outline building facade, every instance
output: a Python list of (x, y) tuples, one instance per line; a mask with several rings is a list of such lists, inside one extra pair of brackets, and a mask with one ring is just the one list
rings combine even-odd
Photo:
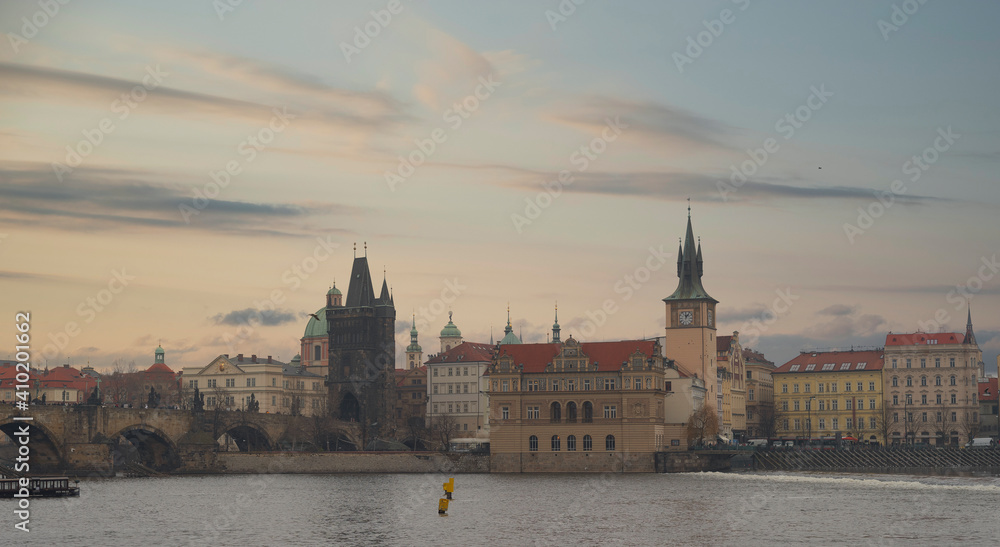
[(774, 400), (774, 384), (771, 374), (775, 367), (773, 362), (766, 359), (764, 355), (751, 349), (745, 348), (743, 354), (746, 371), (746, 405), (747, 436), (751, 438), (766, 438), (775, 436), (777, 428)]
[(731, 440), (739, 440), (745, 438), (747, 432), (746, 415), (746, 388), (745, 365), (742, 348), (739, 341), (739, 333), (735, 330), (732, 336), (720, 336), (716, 338), (717, 353), (716, 357), (718, 385), (720, 389), (719, 395), (720, 425), (720, 434), (725, 438)]
[(343, 294), (334, 284), (327, 292), (325, 299), (324, 306), (311, 315), (300, 342), (300, 351), (299, 355), (301, 363), (308, 371), (325, 378), (328, 374), (329, 354), (329, 329), (327, 321), (327, 310), (343, 306)]
[(979, 394), (978, 398), (980, 407), (979, 411), (980, 415), (980, 427), (976, 434), (979, 437), (990, 437), (996, 439), (998, 438), (998, 425), (1000, 425), (1000, 407), (998, 407), (998, 382), (997, 378), (985, 378), (980, 380), (978, 387)]
[(265, 358), (254, 355), (245, 357), (242, 353), (232, 358), (227, 354), (216, 357), (205, 367), (184, 367), (181, 376), (184, 408), (192, 408), (195, 389), (203, 396), (205, 410), (246, 411), (252, 397), (259, 405), (258, 412), (276, 414), (321, 415), (327, 412), (327, 393), (322, 377), (307, 371), (304, 367), (296, 363), (283, 363), (269, 356)]
[(494, 345), (471, 342), (462, 343), (432, 357), (426, 362), (427, 372), (427, 400), (426, 425), (440, 444), (455, 438), (478, 438), (484, 441), (490, 439), (489, 397), (487, 390), (487, 370), (493, 359)]
[(975, 435), (979, 427), (978, 383), (984, 376), (982, 353), (975, 340), (970, 314), (965, 335), (957, 333), (928, 333), (890, 334), (886, 336), (884, 386), (892, 420), (891, 443), (948, 445), (955, 446), (965, 443)]
[(884, 351), (880, 349), (872, 351), (839, 351), (805, 352), (771, 372), (774, 384), (774, 397), (778, 414), (778, 435), (787, 438), (812, 439), (840, 435), (853, 437), (861, 442), (884, 444), (887, 430), (885, 401), (883, 394), (882, 372), (884, 361)]
[(559, 472), (652, 471), (653, 453), (681, 443), (679, 429), (669, 427), (664, 405), (672, 387), (666, 378), (661, 346), (657, 341), (635, 340), (612, 342), (580, 343), (571, 336), (561, 343), (501, 345), (489, 369), (491, 464), (493, 470), (500, 472)]

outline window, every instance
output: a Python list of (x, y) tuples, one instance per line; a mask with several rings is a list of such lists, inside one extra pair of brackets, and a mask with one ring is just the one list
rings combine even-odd
[(907, 393), (906, 396), (905, 401), (907, 405), (913, 404), (912, 401), (912, 394)]
[(509, 407), (504, 405), (501, 409), (502, 419), (504, 420), (508, 420), (509, 418)]
[(752, 388), (751, 387), (748, 391), (748, 401), (754, 401), (754, 391), (756, 391)]
[(591, 383), (590, 379), (585, 379), (583, 382), (583, 389), (589, 391), (591, 388)]
[(922, 405), (926, 405), (927, 403), (927, 396), (926, 394), (922, 394), (921, 397), (921, 403)]
[(849, 417), (845, 419), (845, 423), (846, 429), (850, 430), (851, 429), (853, 428), (853, 418)]
[(805, 393), (810, 393), (811, 389), (811, 384), (806, 383), (804, 386)]
[(448, 394), (452, 394), (453, 393), (453, 389), (454, 385), (449, 383), (448, 386)]
[(615, 390), (616, 388), (616, 380), (613, 378), (606, 378), (604, 382), (604, 389), (607, 390)]
[(940, 368), (940, 357), (936, 357), (935, 360), (935, 368)]
[(936, 404), (942, 404), (942, 396), (939, 392), (939, 394), (936, 394)]
[(432, 390), (433, 390), (433, 394), (438, 394), (438, 387), (440, 387), (436, 384), (434, 384)]
[[(624, 380), (624, 384), (623, 389), (627, 389), (625, 390), (631, 389), (631, 378), (627, 376)], [(637, 389), (641, 388), (641, 382), (636, 381)]]
[(894, 369), (897, 368), (897, 359), (895, 358), (893, 358), (891, 363), (891, 367)]
[[(502, 391), (508, 391), (508, 381), (503, 379), (502, 384)], [(469, 384), (467, 383), (463, 383), (463, 393), (468, 393), (469, 391)]]
[(875, 382), (873, 381), (871, 382), (869, 382), (869, 391), (874, 391), (875, 389)]
[[(833, 410), (838, 410), (838, 401), (839, 400), (835, 399), (831, 401), (831, 405), (830, 409)], [(833, 427), (836, 428), (836, 426)]]
[(793, 410), (795, 411), (799, 411), (800, 409), (800, 401), (796, 400), (794, 401), (793, 402)]
[(314, 348), (314, 356), (312, 360), (317, 361), (321, 360), (321, 345), (315, 345)]
[(863, 382), (860, 382), (860, 380), (857, 384), (857, 391), (863, 391)]
[(453, 369), (452, 367), (448, 367), (447, 370), (447, 375), (449, 376), (453, 376)]
[(951, 358), (950, 359), (950, 367), (954, 368), (955, 366), (955, 358), (953, 357)]
[(793, 387), (793, 393), (799, 393), (799, 384), (794, 384)]
[(818, 425), (819, 423), (819, 429), (825, 429), (826, 427), (824, 418), (819, 418)]
[(899, 421), (898, 417), (899, 419), (898, 413), (893, 413), (893, 421), (894, 423), (898, 423)]
[(433, 370), (433, 377), (437, 377), (438, 375), (438, 368), (435, 367)]
[(851, 390), (851, 383), (849, 382), (845, 382), (845, 387), (844, 391), (846, 392), (850, 392)]
[(606, 438), (606, 451), (614, 451), (615, 449), (615, 437), (612, 435), (607, 435)]
[(874, 399), (869, 399), (869, 409), (871, 410), (875, 410), (876, 408), (876, 400)]
[(574, 435), (570, 435), (567, 437), (566, 448), (567, 451), (576, 451), (576, 438)]
[(801, 429), (801, 420), (797, 418), (795, 419), (794, 420), (794, 429), (797, 430)]
[(447, 411), (449, 414), (454, 412), (453, 403), (448, 403), (448, 409)]
[(815, 370), (815, 364), (807, 364), (805, 371), (811, 371)]
[(956, 422), (957, 420), (957, 414), (956, 412), (952, 412), (951, 415), (951, 420), (952, 422)]
[(788, 393), (788, 385), (786, 384), (782, 384), (782, 393)]
[(592, 437), (589, 435), (585, 435), (583, 438), (583, 451), (591, 451), (592, 449)]
[(538, 440), (537, 436), (533, 435), (529, 437), (529, 451), (538, 451)]
[(818, 410), (822, 411), (825, 410), (825, 402), (824, 400), (820, 400)]
[(951, 394), (950, 399), (951, 404), (957, 404), (957, 397), (955, 393)]
[(561, 450), (560, 449), (560, 437), (557, 435), (553, 435), (551, 438), (551, 449), (553, 452)]
[(787, 400), (783, 400), (781, 405), (782, 407), (782, 411), (788, 411), (788, 402)]
[(869, 420), (869, 429), (873, 430), (877, 429), (877, 425), (876, 418), (874, 417), (870, 417)]
[(956, 386), (956, 377), (955, 375), (951, 375), (950, 378), (950, 385), (952, 386)]
[(922, 412), (922, 422), (927, 422), (927, 412)]
[(463, 367), (463, 376), (468, 376), (469, 374), (469, 367)]
[(891, 383), (892, 387), (898, 387), (898, 377), (893, 376), (892, 379)]
[(272, 403), (271, 401), (272, 406), (277, 406), (276, 401), (276, 396), (272, 396)]
[(567, 387), (568, 391), (575, 391), (576, 389), (576, 385), (574, 380), (569, 380), (567, 383)]
[(835, 393), (837, 392), (837, 384), (836, 382), (832, 382), (830, 386), (830, 392)]
[[(501, 381), (501, 392), (505, 392), (509, 391), (509, 383), (507, 379), (505, 379)], [(468, 393), (468, 386), (466, 383), (465, 388), (465, 393)]]
[(827, 363), (822, 365), (822, 371), (832, 371), (834, 368), (835, 364), (833, 363)]
[(926, 376), (922, 376), (921, 379), (921, 385), (922, 387), (926, 387), (927, 385), (927, 380)]
[(921, 368), (926, 368), (926, 358), (920, 358)]
[(469, 411), (468, 403), (463, 403), (463, 411), (464, 413), (468, 413)]
[(839, 429), (838, 418), (832, 418), (832, 429), (836, 430)]
[(908, 358), (906, 360), (906, 368), (911, 368), (911, 360), (912, 359)]
[(577, 418), (577, 407), (576, 403), (571, 401), (566, 404), (567, 422), (572, 423), (576, 422)]
[(782, 422), (782, 428), (784, 431), (788, 431), (789, 429), (789, 419), (785, 418), (784, 418)]
[(249, 387), (253, 387), (254, 383), (253, 382), (254, 379), (250, 378), (247, 378), (246, 381), (246, 386)]
[(593, 406), (591, 402), (588, 401), (583, 404), (583, 423), (589, 423), (593, 422)]
[(604, 418), (613, 419), (617, 417), (617, 409), (616, 405), (604, 405)]
[(527, 409), (527, 419), (538, 419), (540, 415), (540, 406), (528, 406)]
[(846, 399), (845, 402), (845, 410), (852, 410), (853, 403), (852, 399)]
[(193, 389), (194, 388), (198, 387), (198, 380), (190, 380), (189, 385), (189, 387)]
[(935, 377), (935, 385), (937, 386), (941, 386), (942, 384), (942, 379), (940, 375), (939, 375)]
[(942, 422), (942, 413), (941, 411), (937, 411), (936, 414), (936, 422)]
[(800, 365), (796, 364), (797, 365), (792, 365), (790, 368), (790, 372), (798, 372), (800, 369)]
[(839, 370), (849, 370), (850, 368), (851, 363), (842, 363)]
[(893, 395), (892, 398), (892, 404), (894, 405), (898, 405), (898, 395)]
[(561, 406), (559, 402), (553, 402), (550, 407), (550, 421), (554, 423), (561, 421)]
[(824, 385), (823, 383), (819, 383), (818, 386), (818, 393), (823, 393), (824, 391)]

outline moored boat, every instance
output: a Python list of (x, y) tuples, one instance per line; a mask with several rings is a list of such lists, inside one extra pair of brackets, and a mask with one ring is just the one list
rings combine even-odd
[(0, 479), (0, 498), (26, 497), (22, 494), (27, 493), (27, 497), (35, 498), (40, 497), (59, 497), (80, 496), (80, 490), (79, 486), (71, 486), (68, 477), (27, 477), (28, 482), (25, 487), (19, 478)]

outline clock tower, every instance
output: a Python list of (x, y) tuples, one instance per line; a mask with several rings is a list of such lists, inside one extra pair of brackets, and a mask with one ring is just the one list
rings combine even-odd
[(682, 246), (679, 250), (677, 265), (678, 284), (674, 293), (663, 299), (666, 305), (666, 319), (665, 348), (667, 357), (673, 359), (681, 371), (704, 380), (707, 400), (712, 400), (717, 396), (716, 343), (716, 320), (715, 313), (718, 302), (707, 293), (702, 284), (703, 264), (700, 242), (695, 243), (689, 208), (686, 235)]

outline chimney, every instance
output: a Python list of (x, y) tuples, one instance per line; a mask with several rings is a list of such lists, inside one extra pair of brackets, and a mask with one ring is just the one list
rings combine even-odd
[(267, 363), (270, 364), (272, 363), (272, 356), (269, 355), (267, 358)]
[(231, 356), (228, 354), (224, 354), (224, 357), (228, 359)]
[(253, 354), (251, 357), (252, 363), (256, 363), (257, 362), (257, 358), (256, 354)]
[(237, 356), (237, 360), (240, 362), (244, 361), (243, 360), (243, 354), (238, 354)]

